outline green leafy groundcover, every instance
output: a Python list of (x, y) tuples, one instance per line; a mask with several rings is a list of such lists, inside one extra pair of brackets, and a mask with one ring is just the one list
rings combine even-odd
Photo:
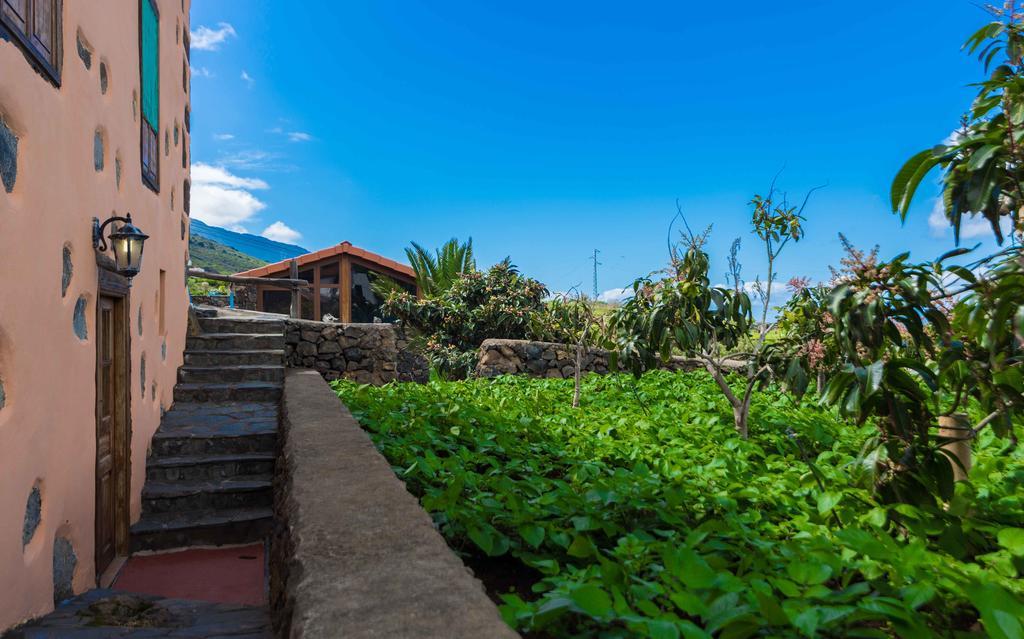
[(932, 510), (877, 503), (871, 491), (870, 465), (861, 460), (861, 449), (875, 430), (846, 423), (815, 405), (796, 406), (786, 395), (767, 391), (755, 399), (750, 440), (742, 442), (733, 431), (731, 414), (708, 375), (655, 372), (637, 381), (623, 375), (587, 376), (580, 409), (570, 408), (571, 381), (516, 378), (370, 387), (342, 381), (333, 386), (437, 524), (451, 546), (470, 561), (489, 554), (497, 564), (528, 576), (528, 587), (499, 594), (505, 621), (528, 636), (558, 637), (949, 636), (1021, 637), (1024, 614), (1024, 455), (999, 453), (1009, 443), (985, 432), (976, 444), (971, 482), (959, 482), (953, 502)]

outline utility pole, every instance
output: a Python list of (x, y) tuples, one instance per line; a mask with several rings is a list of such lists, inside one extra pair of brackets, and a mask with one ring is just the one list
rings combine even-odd
[(594, 249), (593, 256), (590, 258), (593, 262), (593, 300), (596, 302), (599, 294), (598, 283), (598, 266), (603, 264), (598, 261), (598, 255), (600, 251), (598, 249)]

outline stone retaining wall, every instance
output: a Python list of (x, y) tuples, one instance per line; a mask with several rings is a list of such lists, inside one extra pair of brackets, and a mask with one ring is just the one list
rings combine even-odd
[(277, 636), (310, 639), (341, 637), (348, 639), (392, 638), (511, 639), (519, 636), (506, 625), (482, 587), (435, 529), (429, 516), (408, 491), (350, 413), (315, 371), (287, 370), (285, 381), (281, 435), (282, 447), (275, 484), (275, 531), (270, 550), (270, 601)]
[(316, 369), (328, 381), (342, 378), (364, 383), (379, 385), (394, 381), (426, 383), (429, 375), (428, 363), (424, 358), (408, 349), (408, 340), (400, 327), (394, 324), (338, 324), (305, 320), (287, 319), (285, 330), (285, 360), (288, 367)]
[[(483, 342), (479, 350), (479, 359), (475, 371), (475, 376), (487, 378), (510, 374), (523, 374), (536, 377), (569, 378), (574, 376), (575, 346), (565, 344), (524, 340), (488, 339)], [(590, 349), (583, 357), (582, 372), (609, 373), (608, 351), (601, 349)], [(680, 357), (674, 357), (660, 368), (677, 371), (687, 371), (704, 368), (698, 360)]]

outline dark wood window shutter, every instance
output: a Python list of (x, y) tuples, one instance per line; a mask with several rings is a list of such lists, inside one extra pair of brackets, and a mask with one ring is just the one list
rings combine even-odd
[(0, 14), (8, 26), (23, 34), (28, 35), (28, 16), (29, 0), (0, 0)]
[(0, 25), (10, 33), (36, 67), (59, 86), (60, 82), (60, 69), (62, 21), (62, 0), (0, 0)]
[(33, 0), (33, 27), (31, 35), (31, 45), (53, 66), (55, 61), (56, 35), (55, 23), (56, 17), (56, 0)]

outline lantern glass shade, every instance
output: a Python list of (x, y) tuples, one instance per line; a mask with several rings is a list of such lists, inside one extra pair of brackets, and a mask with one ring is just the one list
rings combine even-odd
[(127, 277), (134, 277), (140, 270), (144, 241), (149, 237), (129, 222), (117, 230), (110, 233), (111, 247), (113, 251), (115, 264), (118, 272)]

